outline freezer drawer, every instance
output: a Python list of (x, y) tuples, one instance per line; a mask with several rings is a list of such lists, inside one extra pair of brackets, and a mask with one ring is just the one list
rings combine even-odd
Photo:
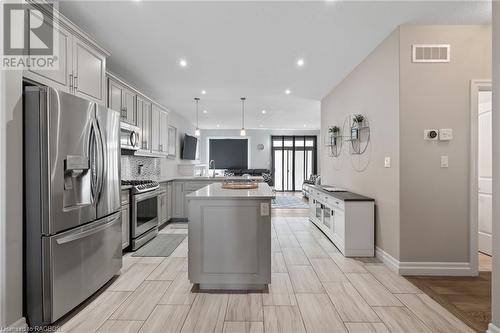
[(55, 321), (93, 294), (115, 275), (122, 267), (122, 243), (121, 216), (118, 212), (87, 225), (55, 236), (44, 238), (44, 262), (51, 266), (44, 272), (50, 272), (51, 276), (49, 285), (51, 298), (51, 314), (50, 323)]

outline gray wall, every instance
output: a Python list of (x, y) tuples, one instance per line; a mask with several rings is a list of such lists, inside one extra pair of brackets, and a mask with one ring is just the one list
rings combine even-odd
[[(470, 110), (470, 79), (491, 79), (491, 26), (400, 26), (400, 145), (401, 167), (400, 175), (401, 215), (401, 242), (400, 259), (406, 262), (420, 261), (427, 262), (469, 262), (469, 222)], [(419, 64), (411, 63), (411, 45), (417, 43), (451, 43), (451, 62), (444, 64)], [(423, 140), (423, 131), (427, 128), (452, 128), (454, 137), (451, 142), (432, 142)], [(449, 168), (440, 168), (440, 155), (449, 155)]]
[(498, 112), (500, 109), (500, 3), (494, 0), (493, 5), (493, 108), (494, 108), (492, 125), (493, 131), (493, 201), (492, 205), (493, 209), (493, 262), (492, 285), (492, 323), (496, 326), (498, 331), (500, 328), (500, 194), (500, 113)]
[[(322, 156), (322, 182), (337, 185), (358, 193), (372, 197), (376, 199), (376, 244), (395, 258), (399, 258), (399, 133), (398, 128), (399, 112), (399, 28), (385, 40), (337, 86), (321, 102), (321, 137), (324, 138), (327, 134), (328, 127), (335, 125), (341, 126), (350, 114), (361, 113), (367, 115), (371, 128), (371, 143), (366, 153), (361, 156), (352, 156), (347, 153), (347, 143), (341, 156), (337, 158), (329, 157), (327, 148), (321, 142)], [(384, 168), (384, 160), (386, 156), (392, 158), (392, 168)]]
[[(319, 130), (280, 130), (258, 129), (251, 129), (246, 130), (247, 136), (250, 140), (250, 155), (249, 168), (256, 168), (271, 169), (272, 165), (271, 154), (271, 135), (319, 135)], [(215, 137), (240, 137), (240, 130), (230, 130), (220, 129), (208, 130), (201, 130), (200, 143), (200, 163), (208, 164), (208, 138)], [(264, 144), (264, 150), (257, 150), (257, 144)], [(318, 172), (320, 164), (318, 155)], [(320, 144), (320, 140), (318, 140), (318, 145)]]

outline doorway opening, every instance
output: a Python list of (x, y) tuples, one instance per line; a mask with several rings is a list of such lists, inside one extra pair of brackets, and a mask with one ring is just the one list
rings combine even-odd
[(304, 180), (308, 179), (312, 174), (316, 174), (317, 166), (317, 140), (316, 136), (271, 136), (272, 148), (271, 152), (272, 156), (273, 179), (275, 190), (284, 192), (301, 191)]
[(475, 80), (471, 82), (471, 191), (470, 196), (471, 218), (471, 246), (470, 251), (471, 261), (471, 265), (474, 275), (478, 275), (481, 272), (491, 272), (492, 238), (492, 111), (492, 85), (490, 80)]

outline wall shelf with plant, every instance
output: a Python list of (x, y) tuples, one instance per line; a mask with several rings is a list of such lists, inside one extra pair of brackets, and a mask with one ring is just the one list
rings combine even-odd
[(329, 147), (329, 153), (331, 157), (337, 157), (340, 155), (342, 148), (343, 142), (343, 138), (341, 128), (338, 126), (331, 126), (328, 130), (328, 136), (326, 145)]

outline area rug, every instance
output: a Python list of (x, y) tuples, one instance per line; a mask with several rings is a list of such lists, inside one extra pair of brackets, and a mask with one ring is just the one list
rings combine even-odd
[(137, 257), (169, 257), (172, 253), (186, 237), (186, 234), (159, 234), (155, 238), (135, 252), (132, 256)]
[(279, 209), (305, 209), (309, 208), (308, 204), (304, 202), (301, 198), (293, 196), (276, 196), (272, 201), (272, 208)]

